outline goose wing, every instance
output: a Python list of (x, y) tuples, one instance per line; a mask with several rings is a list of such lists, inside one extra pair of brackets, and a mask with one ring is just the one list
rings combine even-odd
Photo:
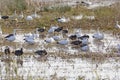
[(14, 34), (10, 34), (5, 37), (6, 38), (10, 38), (8, 37), (14, 36)]

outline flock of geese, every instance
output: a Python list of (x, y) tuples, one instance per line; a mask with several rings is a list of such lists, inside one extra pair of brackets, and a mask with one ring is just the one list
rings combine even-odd
[[(34, 45), (36, 42), (35, 41), (37, 38), (39, 42), (40, 39), (45, 40), (43, 41), (47, 44), (51, 44), (55, 43), (60, 45), (67, 46), (70, 44), (71, 46), (75, 46), (80, 48), (81, 50), (87, 52), (85, 51), (89, 51), (89, 38), (90, 36), (86, 34), (83, 34), (82, 36), (81, 31), (80, 29), (77, 29), (75, 33), (71, 34), (67, 34), (69, 33), (69, 30), (67, 29), (62, 28), (64, 27), (55, 26), (51, 26), (47, 31), (46, 28), (45, 27), (41, 28), (36, 28), (35, 33), (27, 34), (23, 36), (23, 38), (24, 36), (23, 41), (29, 44), (30, 45)], [(14, 42), (17, 39), (16, 34), (17, 36), (16, 29), (14, 29), (12, 34), (8, 34), (7, 36), (4, 36), (4, 39), (10, 42)], [(104, 39), (104, 33), (100, 32), (98, 27), (97, 32), (96, 32), (92, 35), (92, 39), (93, 38), (96, 40), (100, 41)], [(46, 50), (44, 49), (42, 50), (38, 50), (33, 53), (36, 53), (41, 56), (46, 55), (48, 54)], [(15, 52), (14, 52), (16, 56), (19, 56), (23, 54), (23, 48), (19, 49), (21, 50), (15, 50)], [(10, 54), (10, 51), (8, 45), (5, 49), (5, 54)], [(120, 52), (120, 44), (118, 44), (117, 47)], [(41, 36), (45, 35), (44, 36), (44, 37)], [(47, 32), (47, 35), (46, 33)]]
[[(19, 15), (18, 15), (16, 11), (17, 10), (15, 10), (13, 15), (0, 15), (0, 19), (5, 19), (3, 20), (12, 19), (16, 19), (14, 18), (18, 19), (16, 18), (20, 19), (23, 19), (25, 16), (22, 11)], [(40, 14), (39, 16), (36, 11), (32, 14), (27, 16), (26, 16), (26, 20), (33, 20), (35, 18), (40, 18)]]
[[(35, 33), (28, 34), (23, 36), (24, 37), (23, 40), (24, 41), (29, 44), (31, 45), (35, 44), (35, 40), (40, 38), (41, 36), (42, 38), (40, 39), (44, 39), (45, 44), (46, 43), (56, 43), (62, 45), (66, 45), (70, 44), (75, 46), (79, 46), (82, 51), (88, 51), (89, 49), (89, 35), (86, 34), (82, 35), (81, 36), (81, 31), (78, 29), (74, 34), (68, 35), (69, 31), (68, 29), (64, 29), (63, 27), (55, 26), (51, 26), (47, 31), (45, 27), (41, 28), (36, 28)], [(9, 34), (3, 38), (8, 41), (13, 42), (15, 41), (17, 37), (16, 36), (16, 30), (18, 29), (14, 29), (12, 34)], [(104, 33), (100, 32), (99, 29), (99, 27), (97, 31), (97, 32), (92, 35), (92, 39), (93, 38), (97, 40), (103, 40), (104, 38)], [(18, 16), (16, 13), (16, 12), (15, 10), (14, 16), (4, 16), (0, 15), (0, 19), (4, 19), (4, 20), (8, 19), (12, 17), (16, 17), (17, 15), (17, 18), (22, 18), (20, 19), (24, 18), (23, 12), (20, 12), (22, 13)], [(35, 18), (40, 18), (41, 16), (36, 13), (36, 12), (35, 10), (34, 14), (30, 15), (27, 16), (26, 19), (27, 20), (29, 21), (34, 19)], [(60, 17), (62, 18), (57, 18), (58, 22), (67, 22), (71, 20), (64, 18), (66, 17)], [(45, 56), (47, 53), (47, 51), (45, 50), (39, 50), (34, 53), (37, 53), (39, 55), (43, 55), (43, 52)], [(23, 50), (22, 48), (19, 50), (15, 51), (15, 55), (19, 56), (23, 54)], [(8, 45), (5, 49), (5, 54), (11, 53), (10, 52)], [(116, 23), (115, 28), (120, 29), (120, 24), (119, 26), (118, 21), (116, 21)], [(120, 44), (118, 44), (117, 47), (120, 52)], [(0, 32), (2, 35), (2, 28)], [(42, 36), (46, 36), (44, 38)], [(46, 31), (47, 33), (47, 34), (45, 33)]]

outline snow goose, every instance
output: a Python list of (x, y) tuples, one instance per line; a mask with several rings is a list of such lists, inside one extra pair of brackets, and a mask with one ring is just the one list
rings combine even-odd
[(64, 38), (63, 37), (62, 31), (59, 35), (55, 35), (51, 37), (56, 41), (58, 41)]
[(31, 15), (32, 18), (40, 18), (40, 15), (37, 14), (36, 9), (34, 13), (34, 14)]
[(48, 33), (54, 33), (55, 29), (59, 28), (57, 27), (59, 26), (51, 26), (49, 30), (48, 29)]
[(120, 24), (119, 26), (118, 21), (116, 21), (116, 23), (115, 28), (120, 29)]
[(82, 44), (88, 44), (89, 43), (87, 38), (84, 38), (80, 41), (82, 41)]
[(35, 43), (34, 39), (29, 37), (27, 37), (23, 40), (25, 40), (26, 43), (27, 41), (27, 43), (32, 45), (33, 44)]
[(83, 17), (82, 13), (81, 15), (71, 17), (74, 19), (77, 20), (81, 20)]
[(29, 25), (32, 23), (33, 19), (33, 17), (29, 15), (26, 17), (27, 23)]
[(52, 43), (56, 41), (51, 37), (50, 38), (46, 38), (45, 41), (47, 43)]
[(25, 38), (24, 39), (27, 43), (32, 44), (36, 43), (35, 42), (35, 39), (39, 38), (38, 28), (36, 28), (36, 33), (31, 33), (29, 34), (24, 36)]
[(99, 28), (98, 26), (97, 33), (94, 33), (92, 37), (97, 40), (101, 40), (104, 39), (104, 34), (99, 32)]
[(24, 35), (25, 38), (34, 38), (33, 33), (30, 32), (30, 33)]
[(61, 36), (53, 36), (52, 38), (56, 41), (60, 40), (61, 38)]
[(70, 21), (69, 17), (67, 20), (65, 17), (60, 17), (62, 18), (58, 18), (57, 21), (63, 23)]
[(28, 34), (23, 36), (26, 38), (33, 38), (34, 39), (39, 38), (38, 28), (36, 28), (35, 33), (31, 33), (31, 32)]
[(67, 45), (69, 43), (69, 39), (67, 38), (68, 39), (64, 39), (57, 42), (59, 44), (63, 45)]
[(28, 21), (32, 21), (33, 19), (33, 17), (31, 16), (27, 16), (26, 19)]
[(85, 18), (91, 20), (95, 20), (95, 16), (85, 16)]
[(81, 45), (81, 51), (89, 51), (89, 46), (85, 44), (83, 45)]
[(14, 41), (15, 39), (16, 29), (14, 29), (13, 34), (10, 34), (5, 37), (6, 40), (10, 41)]
[(86, 6), (89, 6), (93, 4), (92, 2), (88, 1), (81, 1), (81, 5), (82, 4)]

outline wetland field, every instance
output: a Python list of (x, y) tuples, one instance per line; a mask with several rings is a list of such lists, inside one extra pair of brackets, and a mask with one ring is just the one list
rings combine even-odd
[(70, 0), (13, 0), (0, 0), (0, 80), (120, 80), (120, 12), (119, 7), (120, 9), (120, 4), (119, 0), (74, 0), (76, 1)]

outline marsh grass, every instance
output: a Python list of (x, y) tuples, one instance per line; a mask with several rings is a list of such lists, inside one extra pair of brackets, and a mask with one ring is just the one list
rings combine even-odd
[[(106, 31), (108, 30), (116, 32), (119, 30), (115, 29), (114, 28), (116, 19), (117, 20), (119, 20), (119, 15), (120, 11), (118, 10), (119, 4), (119, 3), (116, 4), (109, 7), (101, 7), (96, 9), (90, 10), (89, 10), (84, 7), (79, 5), (79, 7), (75, 8), (70, 7), (68, 6), (64, 6), (54, 7), (49, 9), (49, 7), (45, 7), (48, 9), (47, 11), (45, 10), (41, 12), (42, 11), (37, 11), (38, 14), (42, 16), (40, 19), (35, 19), (29, 23), (31, 24), (29, 25), (27, 24), (28, 22), (24, 20), (22, 20), (23, 24), (19, 23), (15, 23), (10, 20), (6, 21), (1, 21), (2, 26), (3, 30), (3, 32), (8, 32), (14, 28), (21, 28), (26, 29), (40, 27), (44, 27), (49, 28), (51, 24), (52, 25), (56, 25), (56, 24), (60, 26), (67, 27), (70, 29), (70, 28), (74, 28), (79, 27), (83, 29), (95, 29), (96, 31), (97, 27), (100, 27), (101, 30)], [(86, 19), (78, 20), (79, 21), (71, 19), (71, 21), (67, 23), (62, 23), (62, 24), (57, 22), (55, 19), (62, 16), (69, 17), (76, 15), (81, 15), (79, 14), (83, 14), (83, 16), (87, 15), (88, 16), (92, 15), (95, 16), (95, 20), (90, 20)], [(23, 10), (25, 14), (33, 13), (34, 10), (29, 11), (29, 13), (27, 13), (29, 9), (25, 8), (27, 9)], [(9, 28), (9, 30), (7, 29), (6, 28), (7, 25)], [(22, 4), (22, 2), (17, 2), (20, 4)], [(11, 12), (7, 12), (10, 14), (11, 14)], [(19, 9), (16, 11), (19, 12)], [(17, 26), (14, 25), (16, 24)]]

